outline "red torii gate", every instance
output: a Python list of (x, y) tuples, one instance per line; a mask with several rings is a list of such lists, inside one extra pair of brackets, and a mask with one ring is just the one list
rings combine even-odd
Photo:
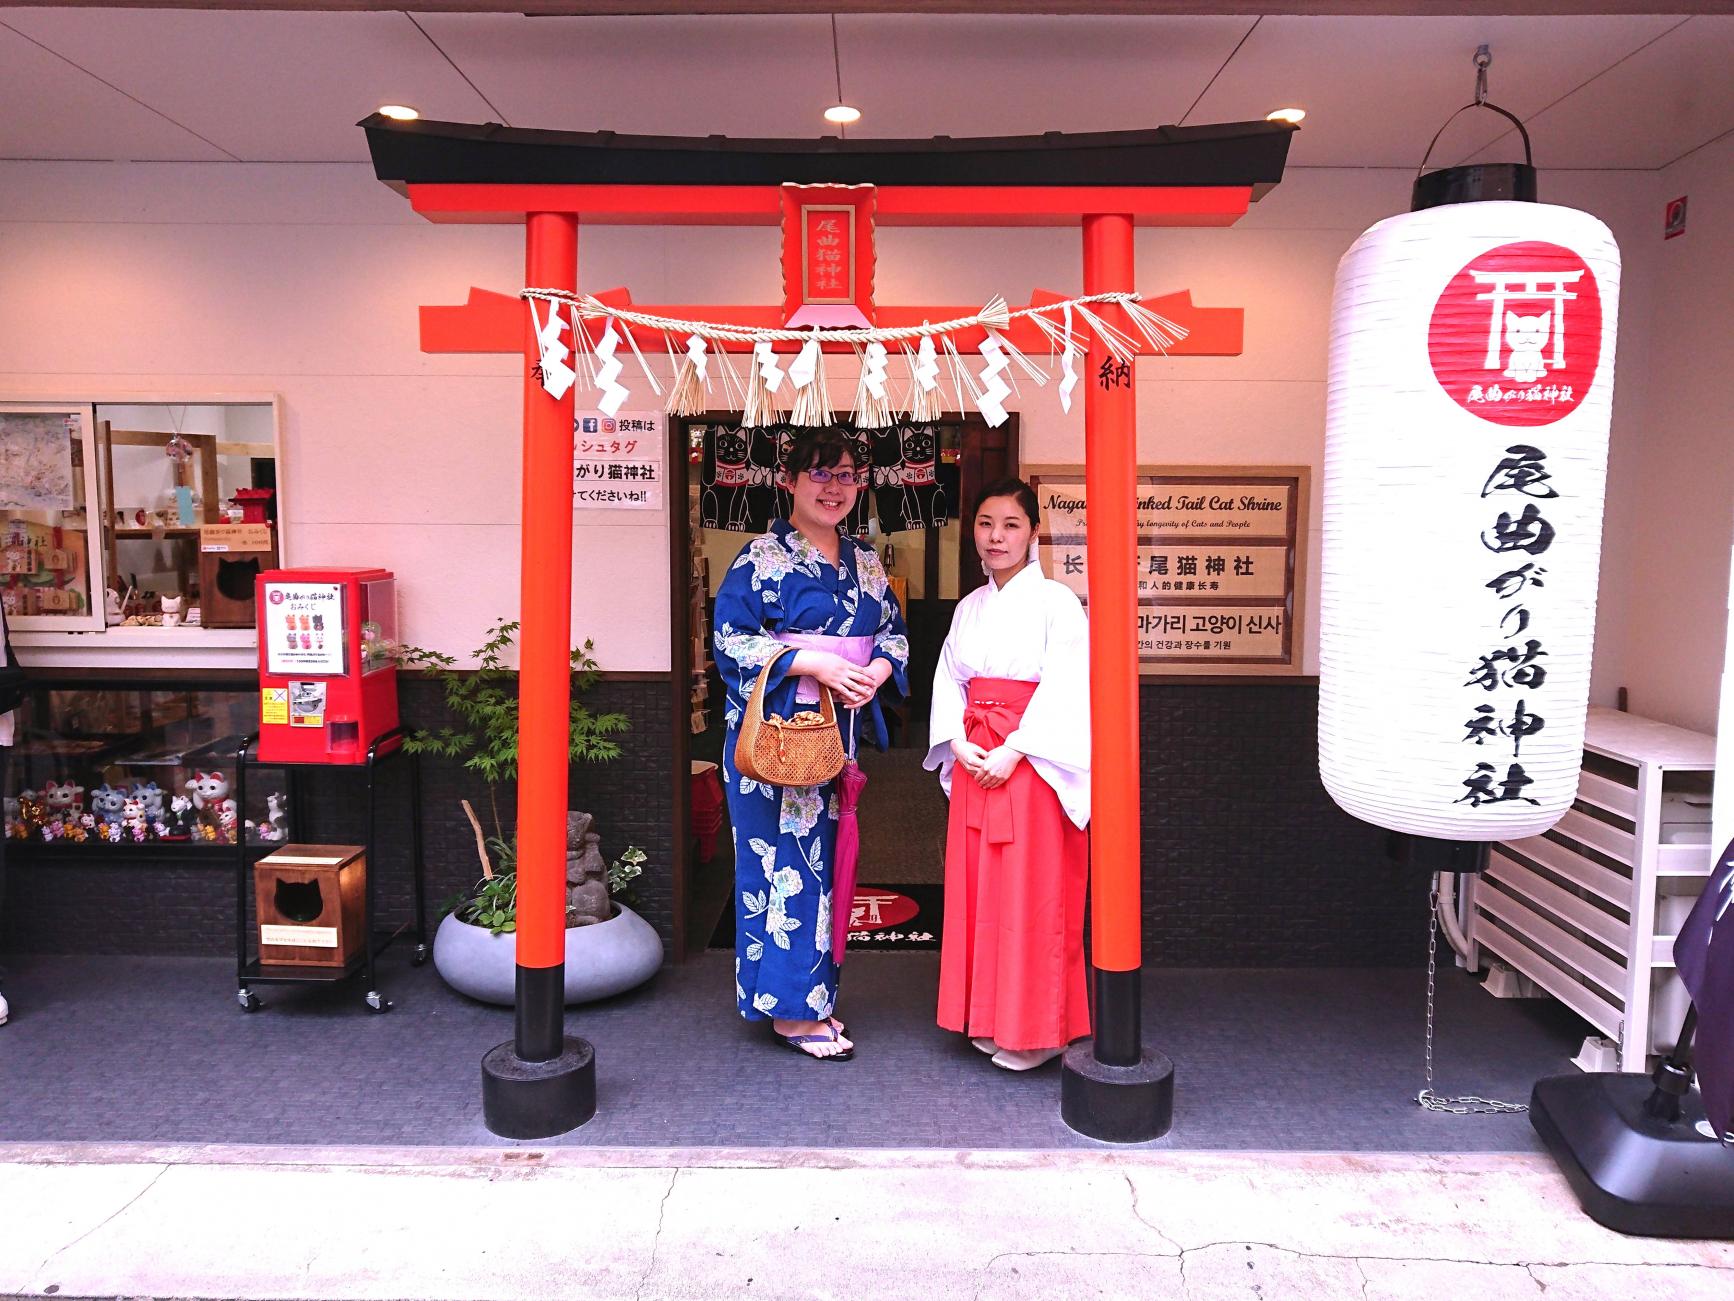
[[(578, 223), (765, 225), (782, 220), (782, 185), (874, 185), (875, 219), (885, 225), (981, 226), (1081, 225), (1084, 294), (1134, 290), (1134, 228), (1139, 225), (1228, 227), (1281, 176), (1293, 126), (1264, 122), (1132, 132), (953, 141), (745, 141), (628, 137), (429, 122), (399, 123), (376, 115), (363, 121), (379, 179), (405, 192), (415, 210), (432, 221), (524, 224), (526, 286), (576, 292)], [(491, 1130), (510, 1137), (543, 1137), (575, 1128), (594, 1113), (594, 1056), (587, 1042), (564, 1036), (563, 976), (575, 393), (553, 399), (534, 375), (540, 356), (531, 314), (518, 296), (473, 289), (465, 306), (421, 308), (422, 347), (437, 352), (519, 351), (525, 353), (522, 542), (516, 1034), (483, 1058), (484, 1116)], [(1074, 1128), (1100, 1139), (1137, 1142), (1167, 1131), (1172, 1109), (1172, 1065), (1141, 1042), (1135, 382), (1095, 382), (1109, 353), (1092, 333), (1085, 407), (1086, 479), (1093, 556), (1089, 574), (1092, 758), (1091, 860), (1095, 1036), (1066, 1052), (1062, 1074), (1062, 1117)], [(1172, 355), (1229, 355), (1241, 351), (1241, 311), (1195, 307), (1181, 292), (1148, 304), (1189, 331)], [(639, 309), (658, 316), (782, 327), (785, 307), (656, 305)], [(868, 319), (882, 328), (972, 315), (977, 307), (872, 308)], [(1008, 336), (1026, 352), (1043, 350), (1033, 328), (1020, 320)], [(624, 307), (625, 290), (596, 295)], [(1130, 325), (1112, 306), (1104, 314), (1123, 329)], [(1037, 293), (1032, 306), (1059, 298)]]

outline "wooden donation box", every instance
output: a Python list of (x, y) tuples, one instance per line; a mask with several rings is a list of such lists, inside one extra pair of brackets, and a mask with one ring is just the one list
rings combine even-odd
[(362, 956), (367, 939), (364, 928), (365, 911), (366, 857), (363, 846), (341, 845), (287, 844), (254, 864), (260, 964), (264, 966), (287, 965), (342, 968)]

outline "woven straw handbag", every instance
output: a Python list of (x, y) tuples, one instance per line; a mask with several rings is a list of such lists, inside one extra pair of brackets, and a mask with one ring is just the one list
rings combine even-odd
[(823, 683), (818, 684), (819, 710), (800, 710), (790, 718), (764, 712), (769, 673), (780, 657), (797, 649), (785, 647), (765, 664), (749, 698), (735, 749), (735, 766), (742, 775), (767, 785), (800, 787), (824, 784), (841, 772), (845, 757), (831, 693)]

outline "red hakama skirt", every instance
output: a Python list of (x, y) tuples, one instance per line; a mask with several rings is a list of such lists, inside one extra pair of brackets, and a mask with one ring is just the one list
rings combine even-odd
[[(945, 897), (938, 1010), (938, 1025), (1018, 1051), (1059, 1047), (1091, 1032), (1082, 936), (1088, 873), (1088, 837), (1066, 815), (1056, 794), (1026, 759), (1003, 786), (985, 792), (960, 764), (953, 767), (945, 872)], [(965, 738), (991, 752), (1016, 729), (1038, 683), (978, 677), (970, 682), (964, 720)]]

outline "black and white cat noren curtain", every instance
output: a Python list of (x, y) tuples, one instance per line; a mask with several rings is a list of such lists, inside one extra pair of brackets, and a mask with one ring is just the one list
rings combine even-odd
[[(853, 535), (866, 535), (870, 518), (876, 517), (881, 532), (940, 528), (957, 514), (958, 466), (945, 463), (941, 454), (942, 424), (901, 422), (889, 428), (860, 430), (838, 426), (857, 446), (856, 465), (869, 467), (871, 491), (862, 491), (844, 527)], [(787, 516), (788, 496), (776, 483), (782, 449), (802, 430), (788, 423), (759, 428), (730, 424), (704, 424), (700, 473), (699, 522), (705, 528), (751, 533), (763, 532), (774, 518)]]
[(1605, 224), (1580, 211), (1538, 203), (1489, 201), (1453, 204), (1395, 216), (1365, 231), (1340, 261), (1333, 304), (1324, 483), (1319, 732), (1321, 777), (1336, 803), (1358, 818), (1395, 831), (1462, 841), (1512, 840), (1542, 833), (1570, 808), (1577, 787), (1588, 702), (1613, 380), (1621, 258)]

